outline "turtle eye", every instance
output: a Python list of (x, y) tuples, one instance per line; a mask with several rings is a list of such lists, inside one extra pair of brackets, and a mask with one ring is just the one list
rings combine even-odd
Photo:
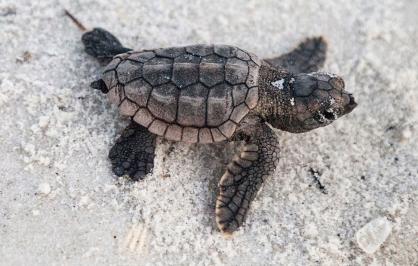
[(328, 109), (317, 112), (317, 113), (314, 114), (313, 119), (319, 123), (322, 124), (335, 120), (337, 117), (337, 116), (332, 110)]
[(328, 110), (324, 110), (322, 113), (322, 115), (323, 115), (325, 119), (330, 120), (334, 120), (336, 117), (334, 113), (332, 111)]

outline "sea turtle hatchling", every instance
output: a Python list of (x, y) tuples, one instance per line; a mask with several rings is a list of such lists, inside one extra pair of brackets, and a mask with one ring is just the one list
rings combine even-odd
[(324, 63), (327, 45), (321, 37), (307, 39), (291, 52), (275, 58), (263, 59), (238, 47), (226, 45), (196, 45), (136, 51), (122, 46), (118, 39), (106, 30), (98, 28), (88, 31), (73, 17), (67, 13), (84, 31), (82, 41), (89, 55), (109, 62), (105, 68), (101, 79), (93, 82), (90, 86), (107, 94), (111, 102), (119, 106), (120, 113), (131, 118), (131, 123), (117, 140), (109, 153), (113, 171), (118, 176), (127, 175), (136, 180), (141, 179), (153, 169), (155, 140), (157, 136), (173, 141), (192, 143), (210, 143), (232, 141), (244, 141), (243, 147), (227, 166), (219, 182), (219, 192), (216, 203), (216, 222), (221, 232), (232, 233), (242, 225), (251, 202), (265, 179), (273, 173), (279, 160), (279, 143), (276, 135), (268, 124), (277, 129), (298, 133), (325, 126), (356, 108), (353, 96), (344, 90), (344, 80), (336, 75), (317, 71)]

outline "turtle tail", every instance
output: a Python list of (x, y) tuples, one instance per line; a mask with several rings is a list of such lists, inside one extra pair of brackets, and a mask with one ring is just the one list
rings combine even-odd
[(105, 94), (109, 91), (105, 83), (102, 79), (98, 79), (100, 80), (93, 81), (90, 85), (90, 87), (94, 89), (99, 90)]

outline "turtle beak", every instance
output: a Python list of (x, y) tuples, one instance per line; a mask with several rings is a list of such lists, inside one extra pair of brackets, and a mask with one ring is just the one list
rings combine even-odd
[(356, 104), (354, 96), (351, 93), (347, 93), (347, 94), (349, 98), (349, 103), (345, 106), (344, 111), (345, 114), (348, 114), (349, 113), (357, 107), (357, 102)]

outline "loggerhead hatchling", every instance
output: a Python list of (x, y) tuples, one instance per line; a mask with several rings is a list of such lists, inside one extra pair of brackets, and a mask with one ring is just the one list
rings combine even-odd
[(232, 233), (242, 225), (251, 202), (265, 179), (273, 173), (279, 160), (279, 143), (276, 135), (267, 123), (277, 129), (298, 133), (325, 126), (356, 108), (353, 96), (344, 90), (344, 83), (342, 77), (317, 71), (325, 61), (327, 44), (321, 37), (307, 39), (291, 52), (271, 59), (260, 59), (255, 55), (237, 47), (226, 45), (197, 45), (136, 51), (123, 47), (116, 37), (104, 29), (98, 28), (88, 31), (72, 16), (66, 12), (83, 31), (82, 41), (89, 55), (109, 62), (105, 68), (101, 79), (92, 82), (91, 87), (108, 95), (110, 101), (118, 106), (121, 114), (131, 118), (131, 123), (117, 140), (109, 153), (113, 171), (118, 176), (127, 175), (137, 181), (153, 170), (155, 140), (158, 135), (168, 140), (192, 143), (210, 143), (232, 141), (241, 141), (245, 143), (239, 153), (231, 160), (219, 182), (219, 192), (216, 203), (216, 222), (221, 232)]

